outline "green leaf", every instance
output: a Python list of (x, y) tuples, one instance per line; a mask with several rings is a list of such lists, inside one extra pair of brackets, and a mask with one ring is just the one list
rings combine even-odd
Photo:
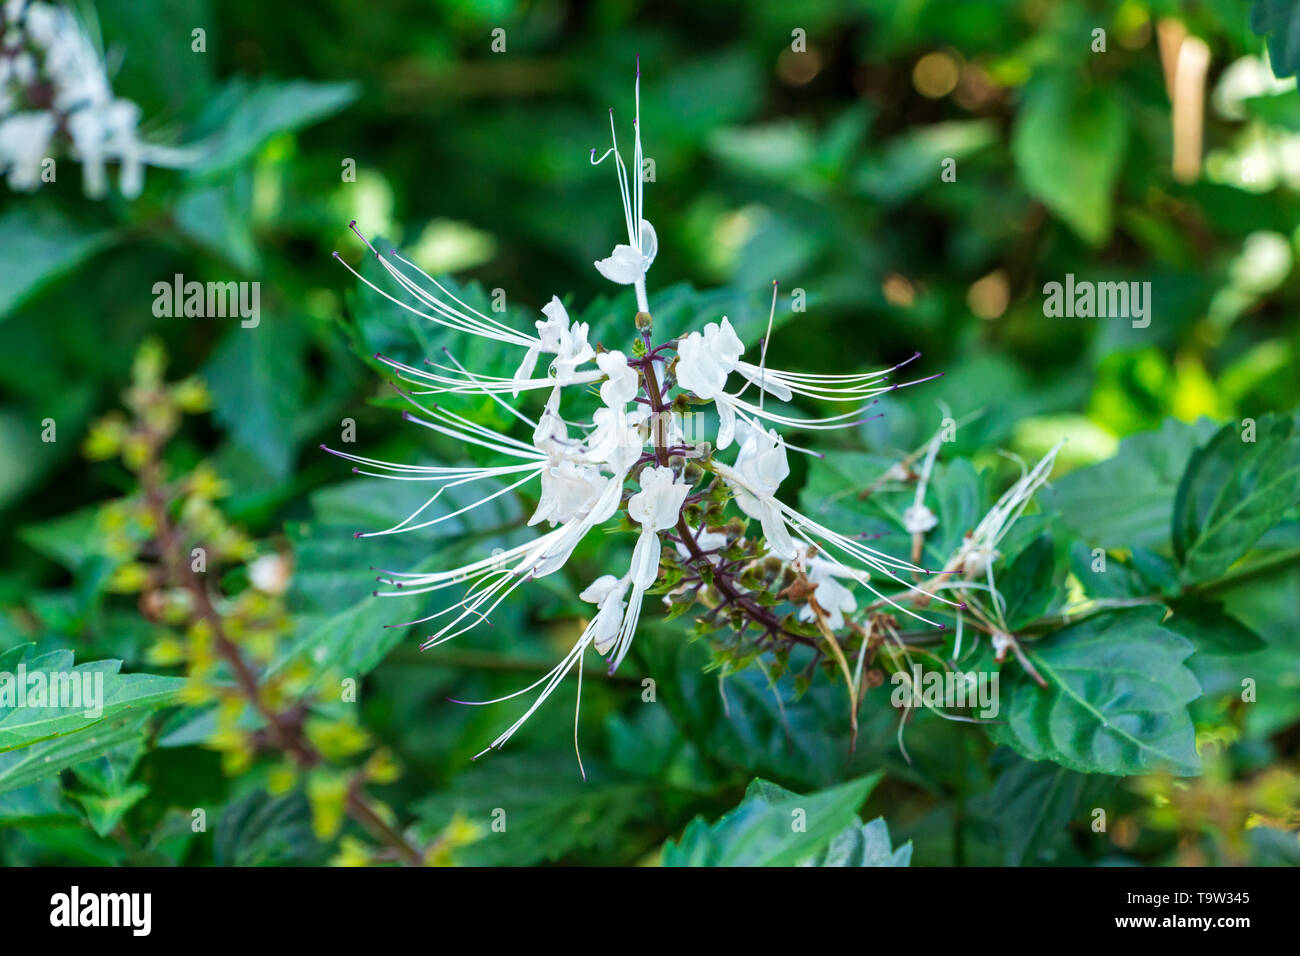
[(1300, 5), (1292, 0), (1256, 0), (1251, 11), (1250, 24), (1253, 32), (1267, 37), (1269, 58), (1274, 73), (1279, 79), (1295, 75), (1300, 68)]
[(96, 724), (81, 732), (45, 740), (19, 749), (0, 753), (0, 792), (22, 787), (87, 760), (95, 759), (106, 751), (144, 736), (150, 713), (145, 710), (136, 710)]
[(91, 557), (105, 555), (108, 551), (99, 522), (100, 509), (96, 505), (66, 513), (42, 522), (22, 526), (18, 534), (24, 543), (71, 571), (75, 571)]
[(1183, 582), (1192, 584), (1220, 577), (1235, 561), (1244, 556), (1261, 536), (1280, 521), (1286, 511), (1300, 500), (1300, 430), (1293, 418), (1270, 414), (1256, 421), (1254, 441), (1246, 441), (1236, 424), (1225, 425), (1190, 461), (1178, 489), (1173, 517), (1173, 543)]
[(47, 284), (72, 270), (115, 241), (115, 234), (109, 230), (80, 226), (68, 219), (49, 212), (20, 207), (12, 209), (0, 217), (0, 319), (8, 318), (23, 302)]
[[(412, 616), (408, 606), (400, 607), (393, 602), (369, 596), (359, 603), (312, 626), (272, 670), (277, 671), (289, 661), (302, 658), (308, 661), (315, 675), (334, 674), (356, 678), (370, 673), (407, 635), (412, 628), (396, 622), (426, 616), (423, 612)], [(435, 558), (410, 569), (415, 572), (428, 572), (439, 566)]]
[(71, 796), (83, 807), (94, 831), (101, 836), (108, 836), (120, 822), (127, 812), (149, 793), (149, 787), (142, 783), (136, 783), (106, 795), (90, 793), (75, 793)]
[(911, 864), (912, 846), (911, 841), (896, 849), (892, 847), (888, 827), (884, 819), (879, 817), (866, 824), (860, 825), (854, 824), (835, 836), (825, 851), (812, 860), (810, 865), (818, 867), (905, 867)]
[(942, 561), (960, 547), (966, 534), (976, 527), (984, 513), (983, 488), (979, 477), (969, 459), (959, 458), (949, 463), (937, 466), (932, 477), (931, 487), (937, 500), (937, 515), (940, 524), (927, 535), (927, 553), (936, 555)]
[(299, 791), (274, 798), (258, 790), (228, 804), (216, 825), (213, 843), (214, 863), (218, 866), (298, 866), (323, 865), (329, 851), (317, 841), (313, 833), (306, 799)]
[(1013, 631), (1041, 617), (1058, 600), (1059, 590), (1055, 549), (1050, 534), (1042, 534), (1036, 538), (1018, 555), (998, 582), (999, 589), (1006, 603), (1005, 614), (1007, 624)]
[(1167, 546), (1173, 502), (1180, 478), (1195, 447), (1211, 435), (1216, 427), (1206, 419), (1191, 425), (1169, 419), (1156, 431), (1141, 433), (1124, 439), (1114, 457), (1096, 465), (1071, 472), (1040, 491), (1039, 499), (1045, 511), (1059, 511), (1064, 522), (1087, 544), (1118, 550)]
[(74, 774), (81, 783), (103, 794), (109, 794), (122, 791), (128, 786), (130, 778), (143, 755), (144, 749), (142, 742), (137, 739), (113, 748), (94, 760), (80, 764), (73, 769)]
[[(33, 645), (25, 645), (0, 656), (0, 754), (52, 738), (89, 731), (101, 722), (133, 709), (149, 711), (168, 704), (185, 684), (185, 679), (145, 674), (120, 674), (121, 660), (106, 660), (74, 666), (73, 654), (68, 651), (56, 651), (36, 656), (32, 652)], [(48, 706), (49, 700), (63, 700), (68, 706)], [(25, 683), (26, 694), (19, 693)], [(35, 696), (40, 687), (41, 699)], [(23, 674), (16, 673), (21, 665)]]
[(70, 794), (84, 809), (93, 829), (99, 836), (106, 836), (113, 831), (128, 811), (150, 792), (149, 785), (140, 782), (132, 783), (130, 779), (144, 752), (144, 740), (138, 736), (111, 749), (98, 758), (73, 766), (72, 771), (78, 781), (90, 789)]
[[(1127, 598), (1138, 597), (1151, 593), (1151, 587), (1136, 568), (1108, 553), (1098, 556), (1083, 542), (1077, 540), (1072, 543), (1070, 555), (1071, 571), (1089, 596), (1101, 598)], [(1099, 560), (1103, 562), (1101, 569), (1094, 570)]]
[(0, 828), (11, 826), (31, 827), (53, 822), (73, 822), (79, 819), (74, 807), (68, 804), (57, 779), (47, 779), (19, 788), (0, 792)]
[(232, 83), (218, 96), (201, 121), (209, 126), (218, 126), (216, 133), (205, 143), (207, 150), (203, 158), (193, 168), (195, 173), (210, 174), (230, 169), (252, 156), (262, 144), (275, 135), (299, 129), (340, 111), (356, 98), (359, 89), (351, 83), (315, 83), (296, 81), (265, 81), (255, 84), (239, 81)]
[(946, 121), (913, 128), (891, 138), (882, 154), (865, 162), (857, 173), (856, 186), (876, 200), (892, 204), (902, 202), (932, 183), (938, 183), (944, 159), (963, 159), (995, 144), (998, 140), (998, 130), (992, 122), (985, 120)]
[(991, 725), (991, 736), (1032, 760), (1050, 760), (1078, 772), (1129, 775), (1167, 769), (1186, 776), (1200, 772), (1194, 730), (1186, 705), (1202, 693), (1194, 676), (1182, 663), (1194, 650), (1190, 642), (1161, 625), (1163, 608), (1141, 608), (1099, 615), (1069, 627), (1023, 649), (1049, 686), (1041, 689), (1023, 670), (1003, 668), (1001, 724)]
[(263, 316), (256, 327), (233, 327), (203, 371), (213, 398), (213, 414), (217, 421), (228, 430), (238, 444), (257, 459), (274, 478), (284, 478), (291, 472), (298, 445), (297, 422), (302, 410), (305, 378), (302, 357), (305, 344), (300, 324), (283, 317)]
[(186, 192), (177, 202), (174, 217), (178, 228), (213, 253), (248, 275), (259, 270), (261, 262), (248, 213), (252, 198), (252, 175), (246, 174), (233, 177), (233, 181), (199, 187)]
[(1112, 93), (1080, 85), (1077, 76), (1054, 73), (1030, 81), (1013, 135), (1012, 152), (1020, 177), (1026, 188), (1090, 244), (1099, 245), (1108, 239), (1112, 228), (1113, 188), (1123, 155), (1127, 133), (1124, 109)]
[(808, 790), (819, 789), (865, 771), (874, 764), (865, 752), (850, 754), (843, 687), (820, 679), (804, 693), (799, 693), (794, 681), (785, 678), (773, 686), (757, 666), (727, 676), (720, 687), (717, 675), (704, 670), (711, 657), (703, 642), (688, 642), (673, 634), (660, 639), (649, 630), (639, 635), (636, 651), (644, 661), (645, 673), (666, 675), (663, 680), (672, 680), (675, 690), (663, 700), (683, 734), (712, 761), (746, 776), (757, 774), (783, 779)]
[(804, 797), (771, 790), (760, 781), (757, 789), (753, 785), (740, 805), (712, 825), (698, 817), (688, 825), (679, 843), (669, 840), (663, 848), (663, 866), (788, 866), (816, 859), (846, 827), (859, 826), (856, 812), (883, 775), (878, 772)]
[[(522, 866), (582, 857), (588, 851), (621, 845), (633, 825), (662, 817), (655, 785), (651, 781), (606, 776), (599, 766), (588, 766), (586, 782), (582, 779), (571, 750), (494, 754), (456, 776), (450, 785), (421, 800), (414, 809), (431, 836), (441, 831), (458, 813), (485, 831), (484, 837), (460, 851), (459, 858), (471, 866)], [(505, 810), (505, 831), (491, 829), (499, 818), (498, 809)]]
[(1240, 621), (1225, 612), (1222, 603), (1192, 599), (1173, 603), (1171, 616), (1163, 623), (1165, 627), (1191, 640), (1199, 653), (1222, 654), (1244, 654), (1265, 649), (1267, 645), (1256, 633)]
[[(374, 566), (415, 573), (465, 564), (467, 550), (482, 555), (508, 542), (499, 530), (523, 519), (517, 500), (505, 494), (475, 509), (474, 514), (455, 517), (429, 528), (406, 534), (357, 539), (354, 533), (390, 527), (428, 503), (432, 491), (423, 483), (360, 478), (316, 491), (311, 500), (319, 521), (297, 528), (295, 538), (297, 564), (291, 596), (301, 633), (272, 670), (277, 670), (291, 660), (306, 659), (316, 674), (329, 672), (356, 677), (369, 672), (412, 631), (404, 623), (460, 603), (464, 593), (455, 587), (422, 598), (376, 598)], [(495, 486), (484, 480), (468, 487), (450, 488), (420, 515), (424, 521), (451, 515), (492, 492)], [(510, 613), (504, 603), (497, 614)]]
[(1056, 859), (1057, 848), (1066, 838), (1068, 824), (1076, 818), (1076, 810), (1083, 801), (1096, 799), (1114, 784), (1113, 779), (1076, 773), (1050, 762), (1026, 760), (1006, 750), (998, 750), (994, 756), (994, 762), (1003, 766), (992, 791), (978, 798), (974, 804), (977, 812), (988, 820), (998, 834), (1004, 864), (1009, 866), (1050, 863)]

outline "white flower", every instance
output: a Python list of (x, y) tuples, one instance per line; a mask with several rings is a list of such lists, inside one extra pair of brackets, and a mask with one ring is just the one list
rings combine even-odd
[(626, 244), (616, 244), (610, 257), (594, 262), (595, 267), (603, 277), (618, 284), (631, 285), (644, 282), (647, 271), (657, 255), (657, 236), (653, 227), (647, 220), (641, 219), (639, 224), (640, 228), (639, 247)]
[[(556, 356), (551, 365), (551, 369), (560, 384), (569, 384), (577, 382), (576, 367), (589, 361), (596, 355), (587, 338), (589, 326), (585, 323), (572, 322), (561, 334), (556, 352)], [(553, 298), (551, 305), (558, 307), (560, 313), (567, 318), (567, 314), (558, 300)]]
[(775, 430), (750, 429), (732, 468), (720, 468), (719, 472), (733, 490), (737, 504), (745, 514), (760, 521), (770, 552), (786, 560), (794, 559), (795, 546), (787, 530), (784, 518), (774, 496), (781, 483), (789, 474), (789, 466), (784, 442)]
[(539, 451), (544, 452), (557, 461), (567, 457), (571, 448), (569, 443), (566, 423), (558, 412), (561, 395), (561, 388), (557, 386), (552, 391), (538, 419), (533, 432), (533, 446)]
[(755, 498), (772, 498), (790, 472), (785, 443), (776, 430), (750, 429), (748, 436), (743, 442), (734, 467), (745, 481), (737, 493), (743, 498), (742, 509)]
[(50, 142), (57, 128), (58, 121), (55, 115), (48, 112), (30, 111), (12, 115), (0, 120), (0, 169), (8, 169), (7, 180), (13, 190), (27, 192), (39, 188), (43, 162), (50, 152)]
[(639, 312), (649, 312), (645, 282), (646, 272), (656, 257), (658, 244), (654, 228), (643, 216), (644, 178), (642, 174), (643, 158), (639, 105), (639, 91), (640, 75), (638, 59), (635, 93), (633, 174), (630, 182), (628, 170), (619, 153), (612, 109), (610, 115), (612, 146), (597, 160), (593, 148), (591, 162), (597, 165), (612, 154), (614, 158), (628, 239), (628, 243), (615, 245), (612, 255), (593, 264), (605, 278), (618, 284), (634, 286)]
[(641, 489), (628, 500), (628, 516), (642, 526), (634, 549), (628, 577), (633, 587), (610, 663), (611, 674), (627, 655), (638, 622), (645, 593), (657, 577), (662, 548), (659, 532), (671, 528), (676, 524), (689, 489), (685, 482), (677, 479), (670, 467), (651, 466), (642, 470), (639, 480)]
[(292, 568), (289, 561), (284, 556), (277, 553), (272, 553), (259, 556), (248, 565), (248, 574), (250, 582), (257, 590), (273, 595), (283, 594), (289, 586)]
[(972, 532), (968, 534), (954, 559), (965, 575), (972, 577), (988, 576), (991, 587), (991, 567), (999, 555), (997, 546), (1026, 507), (1039, 487), (1045, 484), (1051, 472), (1056, 456), (1064, 442), (1057, 443), (1037, 464), (1004, 493)]
[[(857, 603), (851, 591), (837, 579), (838, 568), (831, 562), (814, 557), (807, 559), (807, 580), (816, 587), (812, 597), (825, 613), (827, 625), (834, 631), (843, 627), (845, 620), (844, 615), (856, 611)], [(816, 615), (812, 608), (806, 605), (799, 611), (799, 620), (806, 622), (814, 622)]]
[(534, 323), (538, 333), (540, 350), (550, 353), (560, 353), (565, 338), (570, 335), (570, 320), (563, 304), (556, 295), (541, 310), (546, 319)]
[(923, 501), (931, 478), (942, 434), (938, 434), (930, 442), (917, 484), (914, 501), (903, 513), (902, 522), (905, 530), (912, 535), (925, 534), (938, 525), (938, 519)]
[(689, 490), (685, 482), (676, 478), (672, 469), (665, 466), (651, 466), (643, 470), (639, 479), (641, 490), (632, 496), (628, 503), (629, 516), (643, 526), (643, 535), (669, 529), (676, 524), (684, 500)]
[(924, 503), (914, 503), (904, 510), (902, 517), (903, 528), (910, 534), (923, 534), (933, 529), (938, 524), (938, 519), (931, 510)]
[(544, 469), (541, 473), (541, 497), (537, 508), (528, 523), (530, 527), (544, 520), (549, 521), (552, 526), (570, 521), (589, 510), (603, 491), (605, 481), (596, 466), (567, 460)]
[(727, 318), (723, 317), (720, 324), (708, 323), (703, 332), (692, 332), (678, 342), (678, 359), (676, 373), (678, 384), (703, 399), (713, 400), (723, 393), (729, 373), (735, 370), (740, 356), (744, 351), (744, 347)]
[(608, 408), (622, 408), (636, 396), (639, 390), (639, 378), (637, 372), (630, 367), (623, 352), (616, 350), (602, 353), (596, 356), (597, 366), (607, 377), (607, 381), (600, 386), (601, 399)]
[[(500, 748), (576, 667), (580, 697), (584, 654), (593, 646), (614, 672), (630, 650), (646, 593), (657, 579), (665, 540), (670, 540), (694, 572), (683, 576), (682, 587), (698, 587), (710, 566), (720, 589), (769, 634), (780, 635), (785, 625), (757, 607), (733, 562), (722, 555), (728, 535), (686, 525), (682, 510), (699, 473), (680, 464), (687, 447), (680, 398), (714, 401), (720, 421), (718, 448), (727, 448), (740, 428), (741, 446), (731, 466), (707, 455), (698, 465), (726, 483), (742, 512), (760, 522), (769, 552), (806, 572), (816, 604), (832, 627), (841, 628), (858, 604), (847, 582), (861, 585), (886, 604), (924, 621), (920, 615), (879, 592), (873, 574), (913, 590), (898, 574), (922, 570), (833, 531), (778, 499), (779, 488), (790, 473), (787, 450), (806, 451), (782, 438), (776, 425), (811, 430), (856, 425), (860, 408), (826, 418), (802, 419), (764, 409), (764, 395), (788, 403), (798, 396), (818, 402), (862, 403), (898, 385), (881, 382), (891, 371), (824, 376), (766, 368), (776, 296), (759, 366), (742, 361), (744, 346), (727, 318), (656, 348), (646, 334), (644, 358), (631, 362), (623, 351), (594, 352), (586, 324), (572, 321), (558, 297), (545, 304), (533, 335), (476, 310), (398, 253), (382, 254), (356, 233), (414, 305), (388, 294), (348, 266), (357, 278), (411, 313), (458, 332), (525, 349), (523, 359), (510, 377), (473, 373), (444, 348), (444, 358), (416, 368), (376, 355), (413, 389), (397, 391), (428, 417), (406, 414), (408, 420), (469, 446), (505, 457), (504, 465), (408, 466), (333, 452), (358, 464), (360, 473), (435, 485), (432, 496), (396, 525), (368, 536), (413, 531), (458, 518), (537, 479), (540, 487), (529, 526), (550, 525), (536, 537), (451, 570), (384, 574), (385, 596), (429, 593), (456, 586), (466, 588), (463, 598), (411, 624), (446, 619), (423, 645), (442, 645), (485, 621), (518, 586), (561, 569), (590, 531), (618, 513), (628, 478), (639, 465), (638, 489), (626, 499), (627, 516), (640, 527), (625, 574), (604, 573), (580, 594), (597, 609), (563, 660), (538, 681), (501, 701), (540, 688), (530, 708), (488, 747)], [(614, 156), (629, 240), (596, 266), (608, 279), (635, 287), (638, 309), (648, 311), (645, 276), (658, 251), (655, 230), (642, 216), (641, 141), (637, 120), (633, 181), (615, 146), (597, 161)], [(450, 394), (489, 399), (532, 432), (532, 443), (421, 401), (421, 396)], [(567, 387), (599, 385), (600, 405), (586, 418), (560, 407)], [(505, 397), (543, 389), (550, 391), (536, 421)], [(489, 480), (491, 489), (437, 511), (444, 492)], [(746, 380), (734, 394), (725, 391), (732, 371)], [(665, 388), (638, 398), (652, 378)], [(542, 354), (552, 356), (544, 375), (535, 374)], [(748, 386), (758, 386), (757, 405), (744, 400)], [(808, 605), (796, 609), (805, 622), (814, 611)], [(689, 549), (676, 530), (692, 536)], [(673, 362), (661, 352), (676, 349)], [(637, 329), (650, 327), (638, 316)]]
[(602, 655), (609, 651), (618, 635), (626, 606), (626, 594), (630, 581), (627, 576), (619, 577), (608, 573), (600, 577), (579, 595), (580, 599), (598, 605), (598, 611), (594, 621), (593, 646)]
[(620, 408), (601, 407), (592, 414), (596, 428), (589, 436), (587, 443), (586, 460), (604, 465), (612, 474), (624, 476), (639, 459), (646, 440), (645, 429), (636, 424), (633, 417)]
[(992, 566), (1002, 554), (997, 549), (974, 541), (968, 536), (957, 559), (957, 565), (964, 577), (971, 578), (982, 578), (990, 573)]
[[(1001, 496), (972, 532), (968, 533), (947, 565), (947, 570), (956, 572), (967, 581), (981, 581), (980, 590), (986, 590), (991, 600), (993, 618), (1005, 629), (1004, 611), (1005, 603), (994, 579), (993, 566), (1001, 555), (998, 545), (1027, 506), (1033, 495), (1047, 480), (1051, 473), (1056, 456), (1063, 444), (1062, 439), (1040, 461)], [(971, 586), (951, 577), (938, 583), (934, 590), (950, 590)], [(957, 617), (958, 625), (953, 657), (960, 657), (962, 625), (962, 615), (959, 611)], [(999, 635), (994, 633), (994, 646), (1000, 655), (1006, 650), (997, 643)]]
[(135, 198), (142, 190), (144, 165), (180, 167), (191, 164), (198, 156), (195, 150), (166, 148), (138, 138), (139, 106), (113, 94), (102, 59), (87, 28), (66, 7), (40, 2), (9, 2), (3, 14), (5, 49), (0, 63), (0, 171), (7, 172), (11, 188), (33, 191), (41, 182), (42, 165), (53, 151), (53, 141), (64, 132), (73, 156), (83, 165), (83, 189), (90, 198), (101, 198), (107, 191), (106, 164), (117, 163), (120, 169), (119, 184), (124, 197)]
[[(750, 428), (734, 466), (713, 460), (712, 468), (732, 490), (737, 504), (747, 515), (759, 519), (769, 552), (785, 561), (795, 560), (798, 552), (794, 537), (819, 551), (836, 569), (835, 573), (851, 579), (897, 610), (930, 624), (937, 625), (882, 593), (871, 581), (870, 572), (877, 572), (897, 584), (910, 589), (909, 584), (897, 575), (901, 572), (917, 573), (924, 570), (909, 562), (875, 550), (850, 537), (838, 533), (781, 502), (774, 494), (789, 471), (785, 443), (775, 431)], [(844, 557), (834, 557), (832, 551)]]
[[(723, 451), (733, 442), (738, 420), (749, 426), (760, 427), (759, 421), (808, 430), (824, 430), (851, 427), (866, 420), (859, 415), (878, 394), (915, 383), (884, 384), (882, 380), (907, 362), (873, 372), (842, 375), (821, 375), (789, 372), (766, 367), (766, 346), (759, 366), (740, 360), (745, 348), (725, 315), (720, 324), (709, 323), (702, 332), (691, 332), (678, 341), (676, 371), (677, 384), (700, 398), (713, 401), (719, 418), (716, 448)], [(821, 418), (803, 419), (764, 409), (764, 397), (769, 395), (782, 402), (788, 402), (798, 395), (819, 401), (853, 403), (858, 406), (844, 413)], [(738, 391), (729, 394), (725, 389), (728, 378), (734, 371), (747, 381)], [(751, 384), (760, 391), (757, 406), (741, 398)], [(776, 291), (775, 284), (766, 342), (770, 339), (775, 312)]]
[(540, 353), (550, 353), (556, 356), (550, 367), (558, 384), (571, 384), (577, 379), (576, 368), (593, 358), (595, 353), (587, 341), (588, 326), (584, 323), (571, 323), (565, 308), (558, 298), (553, 296), (551, 301), (541, 308), (546, 320), (534, 322), (538, 332), (538, 340), (530, 346), (513, 377), (512, 395), (517, 396), (522, 387), (531, 381)]

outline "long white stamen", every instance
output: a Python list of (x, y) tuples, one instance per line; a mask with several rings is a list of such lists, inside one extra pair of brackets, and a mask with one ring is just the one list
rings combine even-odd
[[(416, 308), (396, 298), (363, 276), (335, 252), (335, 257), (360, 281), (385, 298), (404, 309), (420, 317), (460, 332), (492, 339), (496, 341), (527, 348), (540, 346), (540, 339), (517, 332), (507, 333), (491, 327), (467, 321), (452, 320), (441, 315), (433, 315)], [(382, 255), (376, 254), (379, 261), (387, 266), (386, 261)], [(390, 269), (390, 274), (397, 272)]]

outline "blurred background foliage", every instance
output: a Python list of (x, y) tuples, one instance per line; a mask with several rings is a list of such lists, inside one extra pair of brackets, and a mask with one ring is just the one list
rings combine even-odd
[[(514, 691), (547, 670), (585, 612), (574, 591), (609, 560), (599, 539), (580, 550), (571, 579), (548, 578), (500, 607), (495, 628), (420, 654), (406, 604), (371, 600), (371, 566), (405, 568), (512, 541), (526, 512), (515, 502), (433, 536), (356, 541), (351, 534), (409, 512), (410, 488), (359, 479), (316, 449), (355, 418), (359, 453), (395, 461), (456, 457), (460, 452), (403, 426), (369, 353), (427, 357), (443, 338), (363, 289), (330, 256), (363, 260), (348, 220), (395, 243), (431, 274), (456, 273), (471, 298), (502, 288), (518, 323), (557, 293), (614, 348), (630, 337), (631, 293), (615, 296), (591, 266), (616, 243), (621, 225), (612, 174), (587, 159), (607, 142), (607, 108), (630, 118), (634, 54), (642, 58), (642, 127), (655, 170), (645, 207), (661, 238), (651, 285), (656, 323), (680, 328), (728, 314), (750, 341), (765, 320), (772, 278), (784, 289), (775, 344), (786, 367), (839, 372), (893, 363), (920, 349), (919, 370), (945, 377), (887, 403), (887, 414), (839, 442), (885, 454), (915, 449), (948, 413), (962, 423), (951, 451), (1004, 478), (1015, 473), (1000, 448), (1031, 458), (1067, 435), (1058, 475), (1111, 458), (1129, 435), (1202, 419), (1234, 420), (1300, 404), (1300, 231), (1300, 93), (1270, 69), (1247, 2), (1031, 0), (637, 3), (630, 0), (267, 4), (237, 0), (107, 0), (94, 6), (118, 93), (141, 104), (152, 136), (211, 146), (196, 169), (148, 172), (142, 197), (89, 202), (70, 173), (30, 197), (0, 192), (0, 647), (29, 642), (160, 674), (173, 622), (147, 612), (123, 584), (102, 518), (106, 503), (135, 491), (132, 469), (83, 456), (92, 423), (120, 404), (144, 342), (162, 341), (172, 382), (195, 376), (208, 390), (164, 450), (175, 474), (206, 460), (220, 483), (220, 519), (239, 529), (238, 562), (270, 556), (281, 576), (257, 586), (278, 603), (267, 662), (311, 661), (307, 674), (364, 675), (358, 723), (403, 769), (370, 776), (386, 804), (428, 838), (510, 807), (509, 839), (453, 840), (463, 863), (642, 862), (697, 814), (716, 820), (757, 775), (803, 792), (885, 769), (867, 804), (919, 863), (1294, 862), (1300, 721), (1296, 573), (1238, 592), (1233, 605), (1269, 643), (1282, 702), (1241, 727), (1208, 697), (1197, 715), (1208, 771), (1197, 780), (1093, 778), (993, 749), (983, 736), (933, 717), (909, 724), (905, 760), (892, 708), (869, 698), (856, 752), (850, 754), (841, 688), (822, 682), (796, 701), (750, 669), (720, 687), (705, 648), (676, 625), (646, 622), (628, 668), (615, 679), (588, 678), (580, 729), (589, 781), (575, 771), (572, 714), (557, 695), (501, 754), (469, 763), (514, 711), (449, 705)], [(100, 769), (0, 792), (0, 854), (9, 862), (303, 863), (367, 857), (319, 820), (329, 787), (288, 787), (206, 710), (187, 707)], [(192, 280), (261, 282), (261, 323), (154, 317), (152, 286), (179, 273)], [(1151, 282), (1152, 322), (1044, 317), (1043, 285), (1065, 278)], [(1088, 531), (1136, 484), (1169, 499), (1190, 445), (1163, 473), (1117, 467), (1076, 520)], [(1189, 95), (1203, 121), (1194, 169), (1176, 171), (1171, 101)], [(1186, 37), (1204, 41), (1204, 79), (1176, 69)], [(1091, 831), (1090, 807), (1109, 807), (1109, 832)], [(1288, 5), (1266, 0), (1256, 18), (1287, 17)], [(655, 676), (657, 705), (644, 704), (641, 673)], [(809, 309), (792, 313), (785, 292), (803, 290)], [(1122, 520), (1110, 548), (1137, 544)], [(208, 808), (207, 833), (188, 826), (197, 807)], [(206, 30), (206, 53), (191, 52), (192, 29)], [(505, 29), (505, 52), (491, 51), (493, 29)]]

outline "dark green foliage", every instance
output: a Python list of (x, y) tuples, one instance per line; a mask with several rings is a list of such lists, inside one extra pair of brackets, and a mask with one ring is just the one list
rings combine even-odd
[[(148, 169), (140, 198), (86, 199), (78, 161), (60, 152), (57, 179), (27, 196), (0, 185), (0, 671), (19, 667), (104, 676), (104, 712), (0, 705), (0, 862), (16, 864), (281, 865), (390, 861), (354, 816), (322, 830), (321, 809), (342, 809), (344, 772), (361, 774), (375, 805), (438, 862), (821, 866), (1294, 863), (1300, 716), (1300, 288), (1295, 269), (1300, 183), (1285, 165), (1300, 127), (1296, 90), (1232, 89), (1231, 68), (1265, 51), (1277, 78), (1300, 71), (1300, 15), (1294, 2), (1113, 4), (984, 0), (792, 5), (773, 1), (683, 5), (316, 3), (311, 12), (248, 0), (104, 0), (95, 5), (115, 91), (141, 105), (149, 138), (203, 148), (188, 170)], [(414, 364), (454, 357), (482, 374), (510, 376), (519, 355), (448, 333), (354, 280), (332, 251), (379, 285), (384, 275), (347, 222), (384, 250), (397, 245), (467, 303), (528, 330), (554, 294), (603, 346), (639, 355), (633, 294), (593, 270), (623, 231), (612, 171), (588, 159), (608, 143), (607, 108), (628, 119), (638, 51), (645, 145), (656, 170), (645, 203), (661, 242), (649, 294), (658, 342), (728, 316), (757, 362), (775, 278), (780, 282), (768, 359), (788, 370), (841, 374), (890, 366), (920, 351), (904, 378), (943, 377), (883, 395), (868, 420), (842, 432), (789, 432), (824, 457), (793, 455), (784, 499), (821, 523), (904, 558), (915, 544), (903, 527), (928, 441), (944, 436), (922, 500), (939, 522), (919, 543), (918, 564), (940, 572), (1018, 475), (1064, 437), (1053, 475), (990, 555), (1003, 645), (949, 605), (879, 609), (881, 642), (846, 628), (841, 651), (862, 670), (855, 739), (845, 682), (829, 645), (781, 592), (792, 580), (751, 566), (737, 577), (807, 643), (766, 654), (679, 591), (686, 569), (670, 556), (628, 660), (613, 678), (588, 658), (577, 725), (572, 677), (504, 749), (471, 761), (532, 699), (460, 706), (513, 693), (549, 671), (593, 612), (577, 595), (598, 575), (628, 567), (635, 526), (592, 533), (562, 571), (515, 591), (484, 628), (425, 652), (426, 616), (455, 605), (462, 592), (374, 599), (377, 575), (455, 566), (530, 539), (533, 487), (414, 535), (352, 536), (393, 526), (428, 500), (421, 484), (367, 478), (317, 446), (406, 463), (479, 464), (492, 456), (405, 421), (377, 352)], [(340, 754), (297, 774), (255, 708), (232, 718), (167, 649), (201, 640), (172, 586), (121, 587), (136, 552), (158, 553), (138, 510), (139, 474), (110, 455), (83, 455), (131, 385), (142, 344), (157, 338), (171, 355), (167, 381), (205, 380), (211, 408), (189, 410), (160, 457), (170, 480), (213, 469), (221, 527), (243, 529), (251, 557), (283, 558), (284, 593), (258, 590), (247, 561), (215, 562), (205, 585), (222, 602), (262, 600), (275, 643), (262, 676), (310, 688), (283, 711)], [(1171, 110), (1157, 32), (1172, 17), (1210, 47), (1201, 169), (1189, 182), (1171, 174)], [(895, 706), (890, 697), (911, 668), (999, 675), (999, 714)], [(1151, 321), (1046, 315), (1045, 284), (1076, 280), (1150, 282)], [(157, 315), (153, 288), (185, 280), (260, 283), (261, 321)], [(447, 406), (490, 429), (526, 431), (491, 400), (448, 396)], [(925, 91), (924, 58), (937, 54), (953, 85)], [(219, 660), (205, 676), (237, 697), (237, 676)], [(429, 514), (446, 515), (472, 500), (453, 487)], [(688, 515), (717, 521), (721, 490)], [(194, 26), (206, 28), (207, 53), (191, 52)], [(805, 401), (797, 418), (841, 411)], [(496, 26), (507, 30), (507, 52), (489, 49)], [(396, 770), (365, 769), (381, 753)]]

